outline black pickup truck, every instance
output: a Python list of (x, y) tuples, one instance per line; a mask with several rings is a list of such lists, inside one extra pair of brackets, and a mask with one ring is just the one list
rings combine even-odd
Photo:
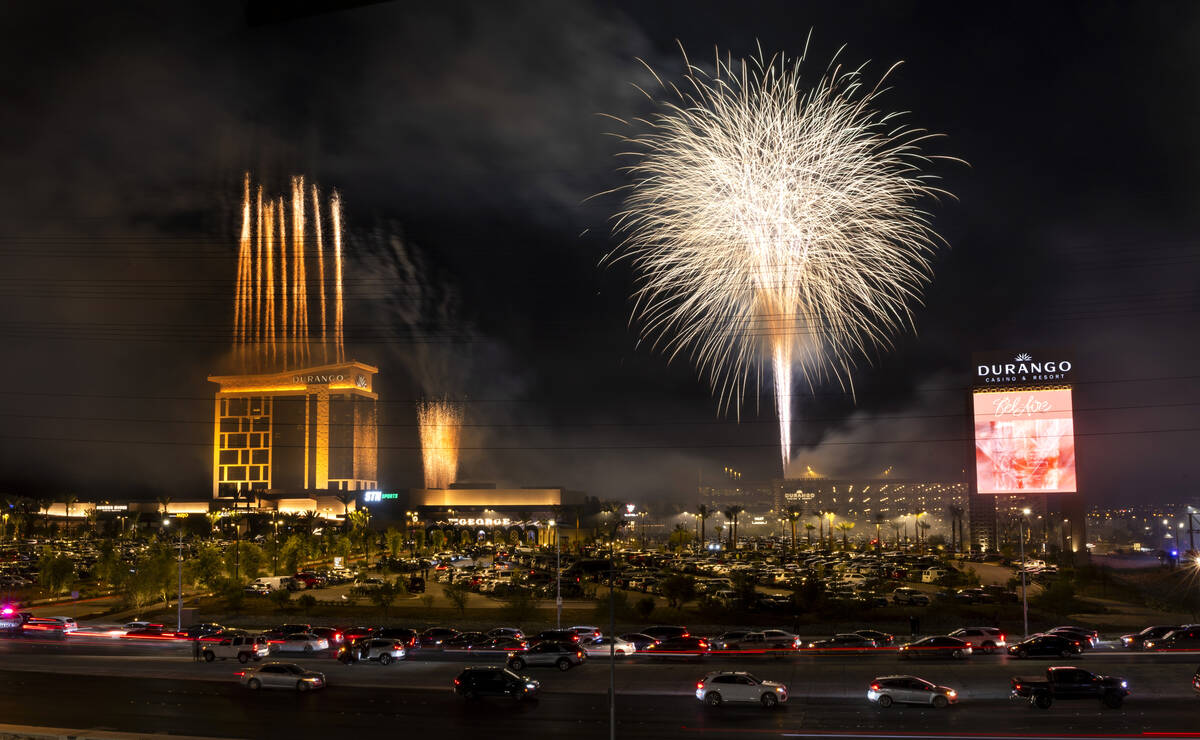
[(1098, 700), (1108, 708), (1118, 708), (1129, 693), (1128, 684), (1124, 678), (1098, 675), (1075, 667), (1049, 667), (1044, 677), (1012, 677), (1012, 698), (1028, 699), (1037, 708), (1048, 709), (1055, 700), (1068, 700), (1087, 699)]

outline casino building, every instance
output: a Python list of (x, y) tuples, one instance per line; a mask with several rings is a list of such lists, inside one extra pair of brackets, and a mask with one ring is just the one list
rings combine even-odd
[(213, 472), (212, 491), (214, 499), (235, 498), (250, 492), (286, 497), (330, 496), (340, 491), (363, 491), (377, 488), (378, 395), (373, 390), (377, 368), (354, 360), (284, 371), (259, 374), (211, 376), (207, 379), (219, 386), (214, 403)]

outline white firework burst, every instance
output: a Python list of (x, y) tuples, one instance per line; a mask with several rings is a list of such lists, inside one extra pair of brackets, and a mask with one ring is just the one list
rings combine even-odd
[(634, 313), (646, 337), (672, 358), (686, 353), (708, 377), (725, 410), (738, 409), (749, 387), (758, 391), (765, 371), (772, 375), (785, 475), (790, 454), (791, 398), (794, 370), (810, 385), (830, 377), (849, 388), (851, 367), (911, 322), (911, 307), (931, 278), (930, 259), (938, 239), (920, 202), (940, 193), (923, 169), (933, 159), (919, 150), (929, 133), (908, 127), (875, 107), (883, 81), (866, 88), (861, 67), (850, 71), (831, 65), (808, 87), (800, 75), (803, 58), (765, 57), (760, 50), (754, 58), (738, 60), (717, 58), (711, 74), (685, 60), (686, 71), (680, 84), (659, 81), (663, 92), (654, 115), (627, 124), (638, 133), (628, 134), (631, 182), (613, 230), (624, 236), (617, 257), (631, 260), (638, 274)]

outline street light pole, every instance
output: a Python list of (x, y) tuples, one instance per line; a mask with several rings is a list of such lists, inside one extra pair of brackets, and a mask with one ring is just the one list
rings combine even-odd
[(561, 630), (561, 621), (562, 607), (563, 603), (561, 593), (561, 553), (559, 535), (559, 529), (557, 521), (552, 519), (548, 522), (554, 533), (556, 548), (556, 629)]
[[(177, 617), (177, 632), (182, 631), (182, 567), (183, 563), (182, 544), (182, 526), (177, 527), (178, 536), (177, 553), (178, 575)], [(170, 518), (164, 518), (163, 523), (163, 527), (169, 527), (171, 523)]]
[(1028, 621), (1028, 611), (1027, 588), (1027, 570), (1024, 551), (1024, 529), (1026, 518), (1031, 512), (1030, 508), (1025, 508), (1022, 512), (1023, 516), (1020, 522), (1020, 539), (1021, 578), (1022, 592), (1024, 637), (1027, 639), (1029, 634)]

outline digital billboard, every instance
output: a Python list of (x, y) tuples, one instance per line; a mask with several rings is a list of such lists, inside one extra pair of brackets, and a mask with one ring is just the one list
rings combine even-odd
[(1062, 493), (1077, 491), (1071, 392), (1069, 388), (1039, 390), (980, 391), (974, 393), (974, 416), (977, 492), (983, 494)]

